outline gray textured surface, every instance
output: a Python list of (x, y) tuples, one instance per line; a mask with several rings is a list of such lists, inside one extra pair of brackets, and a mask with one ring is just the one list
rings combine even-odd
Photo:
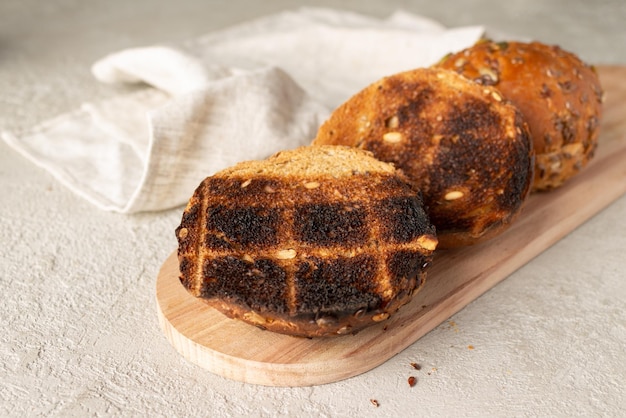
[[(173, 233), (181, 210), (133, 216), (100, 212), (62, 188), (55, 180), (0, 143), (0, 328), (0, 416), (390, 416), (478, 416), (545, 415), (622, 416), (626, 415), (625, 301), (626, 197), (621, 199), (399, 355), (369, 373), (341, 382), (317, 387), (285, 389), (248, 385), (219, 378), (182, 359), (169, 345), (157, 326), (154, 298), (155, 277), (162, 262), (175, 246)], [(107, 53), (128, 47), (186, 39), (254, 17), (307, 3), (292, 1), (137, 1), (3, 0), (0, 4), (0, 127), (16, 131), (76, 107), (83, 101), (103, 98), (120, 92), (94, 82), (89, 72), (90, 63)], [(503, 1), (363, 1), (317, 1), (316, 6), (332, 6), (382, 17), (399, 8), (429, 16), (447, 25), (484, 24), (492, 29), (562, 45), (594, 63), (626, 63), (626, 3), (622, 1), (546, 0)], [(411, 389), (406, 381), (410, 375), (418, 376), (418, 384)], [(410, 361), (422, 364), (421, 371), (411, 370)], [(372, 398), (379, 400), (378, 409), (369, 402)]]

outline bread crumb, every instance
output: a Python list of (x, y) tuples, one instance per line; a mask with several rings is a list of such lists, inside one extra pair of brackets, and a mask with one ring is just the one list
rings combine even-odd
[(416, 370), (421, 370), (421, 365), (417, 363), (413, 362), (409, 364)]

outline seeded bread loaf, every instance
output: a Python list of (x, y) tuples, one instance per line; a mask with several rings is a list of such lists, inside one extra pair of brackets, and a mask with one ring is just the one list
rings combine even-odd
[(480, 84), (496, 87), (502, 94), (520, 109), (529, 125), (536, 155), (536, 165), (533, 190), (545, 190), (558, 187), (584, 167), (593, 156), (596, 148), (601, 115), (602, 91), (599, 79), (593, 67), (587, 65), (573, 54), (558, 47), (535, 42), (502, 42), (482, 41), (469, 48), (446, 57), (437, 66), (455, 71)]
[(191, 197), (176, 231), (181, 282), (189, 291), (226, 315), (275, 332), (304, 337), (331, 336), (355, 332), (369, 325), (385, 320), (407, 302), (422, 285), (437, 242), (435, 231), (422, 206), (420, 195), (392, 165), (378, 161), (367, 152), (347, 147), (323, 146), (284, 151), (262, 161), (243, 162), (205, 179)]
[(495, 88), (479, 85), (451, 71), (435, 68), (422, 68), (385, 77), (362, 90), (334, 111), (318, 132), (313, 145), (335, 144), (351, 146), (371, 151), (380, 160), (392, 163), (406, 175), (421, 192), (431, 220), (436, 227), (440, 248), (474, 244), (494, 236), (503, 231), (518, 214), (529, 191), (533, 175), (533, 154), (527, 126), (520, 112), (503, 98)]

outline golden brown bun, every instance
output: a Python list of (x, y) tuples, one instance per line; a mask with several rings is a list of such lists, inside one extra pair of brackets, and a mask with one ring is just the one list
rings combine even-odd
[(241, 163), (207, 178), (201, 183), (188, 203), (177, 231), (181, 283), (193, 294), (230, 317), (240, 319), (261, 328), (290, 335), (308, 337), (329, 336), (355, 332), (364, 327), (385, 320), (410, 299), (423, 283), (437, 243), (434, 229), (423, 209), (420, 195), (394, 167), (373, 158), (370, 153), (352, 148), (327, 146), (323, 147), (305, 147), (279, 153), (266, 160)]
[(533, 173), (533, 155), (527, 127), (519, 111), (505, 100), (494, 88), (481, 86), (451, 71), (433, 68), (423, 68), (386, 77), (362, 90), (334, 111), (318, 132), (314, 145), (335, 144), (352, 146), (372, 151), (378, 159), (392, 163), (404, 172), (421, 192), (431, 220), (436, 227), (440, 248), (473, 244), (497, 235), (507, 227), (518, 213), (529, 191)]
[(536, 166), (533, 190), (545, 190), (560, 186), (563, 182), (577, 173), (592, 157), (596, 148), (601, 114), (602, 91), (599, 79), (593, 67), (588, 66), (573, 54), (565, 51), (557, 46), (550, 46), (537, 42), (528, 43), (483, 41), (470, 48), (448, 56), (438, 64), (441, 68), (453, 70), (481, 84), (495, 87), (521, 110), (529, 125), (536, 155)]

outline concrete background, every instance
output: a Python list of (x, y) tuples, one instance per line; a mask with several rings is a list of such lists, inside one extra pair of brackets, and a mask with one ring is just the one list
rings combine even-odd
[[(101, 212), (69, 192), (44, 172), (0, 142), (0, 330), (0, 416), (530, 416), (626, 416), (625, 302), (626, 196), (621, 199), (394, 358), (366, 374), (337, 383), (307, 388), (275, 388), (250, 385), (223, 379), (185, 361), (162, 336), (155, 318), (154, 283), (160, 265), (176, 246), (173, 231), (180, 218), (180, 210), (130, 216)], [(203, 1), (199, 0), (155, 1), (1, 0), (0, 5), (0, 128), (18, 132), (46, 119), (77, 108), (81, 103), (120, 94), (120, 89), (98, 84), (91, 76), (88, 66), (103, 55), (124, 48), (186, 39), (262, 15), (304, 5), (348, 9), (383, 18), (397, 8), (431, 17), (448, 26), (483, 24), (493, 30), (561, 45), (593, 63), (626, 63), (626, 3), (622, 1), (549, 0), (395, 1)], [(413, 389), (406, 382), (412, 373), (419, 378)], [(423, 365), (418, 373), (410, 369), (410, 361)], [(373, 397), (381, 404), (377, 409), (369, 402)]]

